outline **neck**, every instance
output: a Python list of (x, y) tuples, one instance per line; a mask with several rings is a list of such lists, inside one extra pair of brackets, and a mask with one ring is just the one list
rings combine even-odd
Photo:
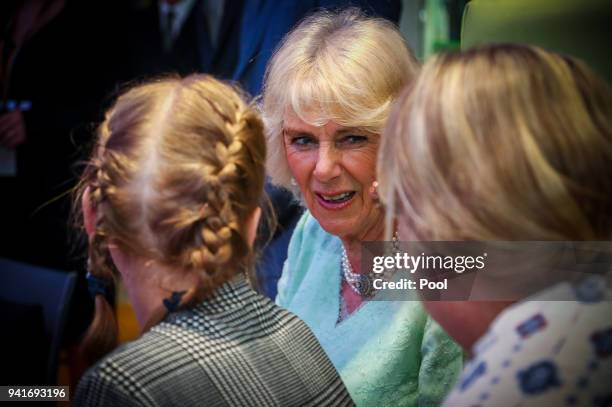
[(513, 302), (509, 301), (425, 301), (424, 305), (428, 312), (453, 338), (467, 352), (471, 355), (472, 349), (474, 345), (487, 331), (490, 325), (501, 312), (506, 308), (510, 306)]
[(160, 286), (159, 279), (153, 278), (137, 278), (147, 273), (155, 276), (159, 271), (159, 267), (153, 266), (144, 266), (135, 271), (134, 267), (127, 272), (122, 272), (122, 279), (127, 290), (129, 298), (135, 313), (141, 332), (147, 326), (152, 325), (149, 323), (155, 315), (160, 315), (164, 312), (163, 299), (169, 297), (171, 293)]
[(110, 249), (113, 262), (120, 273), (141, 330), (149, 328), (159, 322), (166, 312), (163, 300), (170, 297), (174, 291), (186, 291), (196, 286), (198, 278), (196, 274), (183, 271), (166, 266), (154, 261), (135, 256), (126, 255), (119, 248), (114, 247)]
[(377, 225), (362, 236), (344, 236), (340, 238), (345, 249), (353, 272), (357, 273), (361, 273), (361, 252), (363, 243), (369, 241), (380, 241), (384, 240), (384, 226), (383, 222), (379, 222)]

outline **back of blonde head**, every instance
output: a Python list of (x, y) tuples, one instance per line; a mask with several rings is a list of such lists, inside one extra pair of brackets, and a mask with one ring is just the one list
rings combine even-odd
[(375, 133), (380, 133), (385, 125), (392, 102), (401, 90), (416, 73), (418, 64), (408, 49), (400, 33), (392, 23), (383, 19), (367, 17), (359, 9), (351, 8), (338, 13), (323, 11), (308, 17), (286, 36), (268, 65), (264, 81), (263, 106), (268, 146), (268, 172), (274, 183), (291, 189), (291, 175), (285, 156), (282, 137), (283, 117), (290, 110), (303, 121), (319, 127), (331, 120), (343, 126), (358, 128)]
[[(258, 204), (264, 181), (265, 144), (262, 123), (255, 111), (247, 105), (235, 89), (208, 76), (195, 75), (182, 79), (166, 79), (135, 87), (119, 97), (99, 127), (97, 144), (82, 178), (76, 202), (87, 188), (96, 215), (95, 230), (89, 246), (89, 272), (99, 277), (112, 280), (112, 265), (109, 260), (108, 244), (114, 244), (127, 253), (156, 261), (175, 270), (196, 273), (198, 282), (185, 298), (195, 300), (204, 298), (229, 279), (249, 260), (251, 254), (244, 225)], [(101, 327), (109, 325), (108, 316), (99, 316), (107, 305), (102, 297), (97, 296), (97, 313), (88, 336), (95, 339), (106, 334)]]
[(612, 98), (609, 87), (580, 62), (532, 47), (500, 45), (458, 53), (437, 56), (427, 63), (414, 86), (404, 92), (393, 112), (380, 151), (378, 166), (381, 195), (390, 208), (388, 226), (394, 213), (398, 214), (411, 234), (402, 238), (408, 240), (605, 240), (612, 236)]

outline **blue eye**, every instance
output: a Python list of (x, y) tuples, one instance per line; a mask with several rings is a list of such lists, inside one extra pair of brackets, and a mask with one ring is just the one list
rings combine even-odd
[(350, 134), (352, 135), (348, 135), (344, 136), (338, 140), (338, 144), (341, 146), (351, 147), (352, 146), (358, 146), (363, 144), (367, 142), (368, 141), (368, 137), (363, 135), (356, 135)]
[(312, 137), (304, 135), (299, 135), (301, 136), (295, 136), (290, 139), (290, 143), (295, 146), (299, 148), (307, 148), (311, 146), (316, 145), (316, 141)]

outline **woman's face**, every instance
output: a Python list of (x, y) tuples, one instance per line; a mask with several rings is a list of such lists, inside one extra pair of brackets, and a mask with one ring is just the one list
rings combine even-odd
[(307, 207), (326, 232), (340, 237), (355, 238), (359, 240), (375, 240), (382, 236), (384, 225), (384, 214), (375, 204), (370, 194), (370, 187), (375, 179), (376, 171), (375, 167), (380, 135), (374, 134), (343, 127), (331, 121), (320, 127), (309, 125), (297, 117), (293, 112), (285, 113), (283, 125), (283, 139), (287, 160), (292, 174), (300, 189)]

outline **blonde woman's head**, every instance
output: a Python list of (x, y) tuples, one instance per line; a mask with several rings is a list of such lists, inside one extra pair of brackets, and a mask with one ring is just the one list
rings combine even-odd
[(612, 94), (606, 84), (581, 62), (533, 47), (513, 45), (496, 45), (473, 50), (436, 56), (425, 65), (414, 85), (405, 90), (395, 107), (383, 138), (378, 164), (381, 197), (390, 208), (387, 225), (398, 215), (403, 240), (606, 240), (612, 236)]
[(311, 125), (322, 126), (331, 121), (343, 127), (358, 128), (370, 133), (380, 133), (385, 125), (392, 102), (402, 88), (416, 73), (418, 66), (396, 27), (386, 20), (367, 17), (357, 9), (350, 9), (337, 13), (322, 11), (307, 18), (285, 37), (269, 64), (265, 76), (263, 96), (263, 107), (268, 145), (268, 172), (274, 183), (298, 192), (296, 187), (291, 185), (291, 173), (287, 163), (283, 141), (283, 123), (286, 115), (290, 114)]

